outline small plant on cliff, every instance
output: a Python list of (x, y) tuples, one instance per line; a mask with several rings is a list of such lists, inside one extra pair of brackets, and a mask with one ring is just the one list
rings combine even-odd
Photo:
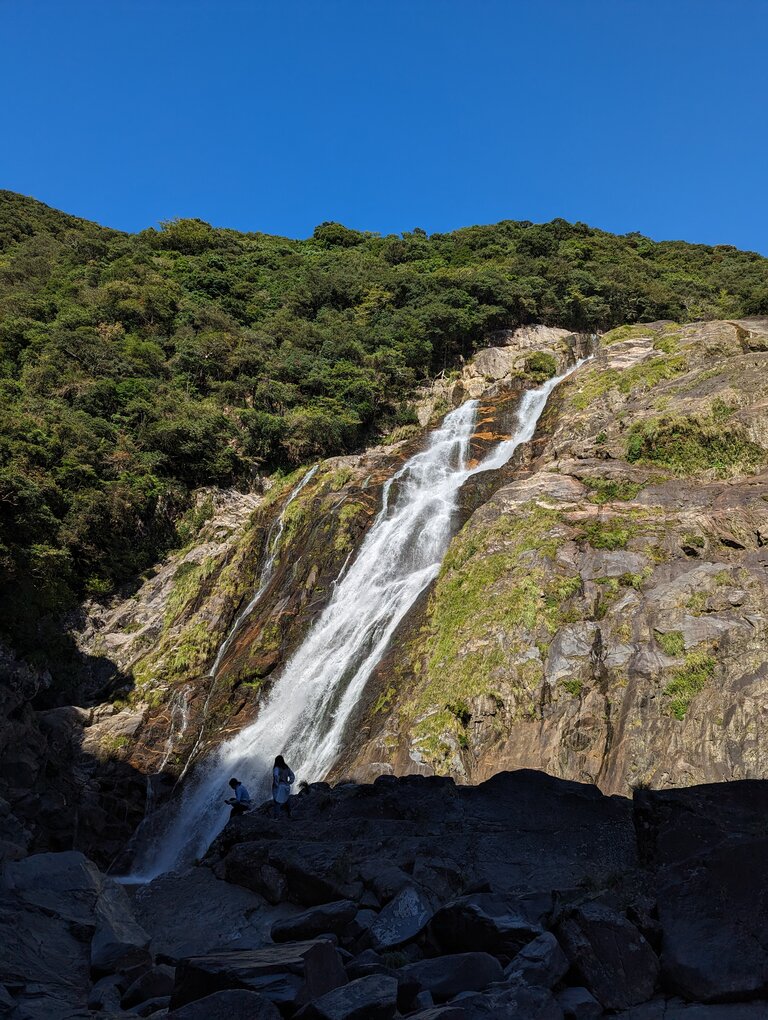
[(568, 678), (560, 681), (560, 684), (565, 691), (574, 697), (579, 697), (583, 688), (583, 680), (576, 678)]
[(557, 363), (555, 358), (552, 354), (545, 352), (534, 352), (525, 359), (524, 366), (524, 370), (527, 377), (535, 383), (540, 384), (546, 381), (557, 373)]
[(582, 537), (586, 539), (594, 549), (604, 549), (613, 551), (627, 548), (628, 541), (637, 533), (637, 529), (634, 525), (617, 521), (602, 521), (596, 520), (585, 524), (582, 530)]
[(662, 632), (656, 631), (655, 635), (658, 643), (667, 656), (678, 657), (684, 653), (685, 649), (685, 644), (682, 632), (678, 631)]
[(702, 651), (689, 653), (686, 657), (684, 665), (673, 673), (673, 678), (664, 689), (664, 694), (670, 697), (669, 710), (673, 716), (679, 720), (683, 720), (694, 697), (701, 692), (714, 675), (716, 660), (711, 654)]
[(634, 483), (624, 479), (586, 478), (582, 478), (583, 483), (591, 490), (588, 500), (593, 503), (600, 504), (615, 501), (628, 501), (633, 499), (644, 487), (643, 483)]

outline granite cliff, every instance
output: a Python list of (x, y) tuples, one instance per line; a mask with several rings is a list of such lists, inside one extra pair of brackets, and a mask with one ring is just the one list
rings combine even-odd
[[(73, 626), (83, 657), (82, 704), (33, 710), (30, 691), (45, 682), (18, 663), (8, 667), (13, 733), (5, 728), (3, 795), (34, 849), (80, 847), (105, 865), (118, 855), (145, 812), (218, 743), (252, 721), (275, 676), (327, 603), (336, 579), (359, 546), (380, 506), (382, 486), (422, 444), (426, 430), (468, 397), (480, 401), (469, 456), (474, 463), (512, 430), (522, 391), (591, 353), (597, 353), (554, 391), (531, 442), (501, 468), (470, 477), (462, 490), (456, 530), (437, 580), (415, 605), (365, 689), (333, 776), (367, 780), (383, 773), (446, 774), (462, 782), (479, 782), (504, 768), (537, 768), (612, 792), (765, 776), (768, 630), (765, 617), (768, 534), (768, 321), (740, 320), (679, 325), (667, 322), (621, 328), (599, 338), (538, 326), (500, 334), (466, 366), (423, 389), (418, 405), (421, 425), (400, 430), (389, 445), (321, 462), (310, 479), (306, 467), (251, 494), (205, 490), (206, 520), (187, 547), (157, 566), (127, 597), (91, 604)], [(242, 618), (270, 552), (275, 566), (255, 610)], [(36, 787), (46, 775), (45, 804)]]

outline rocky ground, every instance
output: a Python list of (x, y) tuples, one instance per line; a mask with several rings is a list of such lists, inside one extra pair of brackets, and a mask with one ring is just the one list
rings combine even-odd
[(166, 1016), (180, 1020), (390, 1020), (399, 1016), (423, 1020), (585, 1020), (604, 1016), (635, 1020), (757, 1020), (768, 1015), (768, 887), (766, 883), (768, 783), (749, 781), (665, 791), (637, 791), (633, 801), (532, 771), (499, 774), (477, 787), (457, 787), (449, 777), (381, 777), (372, 785), (316, 783), (292, 798), (292, 818), (273, 820), (266, 806), (230, 823), (197, 868), (135, 888), (118, 886), (78, 852), (39, 854), (5, 862), (0, 885), (0, 1014), (12, 1020), (81, 1020), (86, 1017)]

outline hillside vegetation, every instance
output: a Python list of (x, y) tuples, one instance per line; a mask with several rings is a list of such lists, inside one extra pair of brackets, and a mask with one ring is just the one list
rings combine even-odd
[(258, 471), (285, 470), (311, 459), (356, 449), (415, 419), (409, 398), (418, 382), (453, 366), (477, 349), (493, 331), (535, 321), (589, 331), (656, 319), (727, 318), (768, 313), (768, 259), (731, 248), (652, 241), (636, 233), (620, 237), (560, 219), (544, 225), (512, 221), (429, 236), (421, 230), (385, 238), (326, 222), (304, 241), (214, 228), (200, 220), (177, 220), (132, 236), (72, 217), (21, 196), (0, 191), (0, 630), (26, 652), (40, 644), (40, 624), (86, 595), (104, 595), (192, 533), (197, 522), (190, 508), (190, 491), (203, 485), (248, 485)]

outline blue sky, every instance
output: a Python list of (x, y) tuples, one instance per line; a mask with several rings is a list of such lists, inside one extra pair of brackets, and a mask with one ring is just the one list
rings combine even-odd
[(215, 224), (302, 237), (325, 219), (386, 233), (421, 227), (431, 232), (508, 218), (541, 221), (560, 216), (619, 232), (638, 230), (653, 237), (735, 245), (768, 253), (768, 79), (764, 46), (768, 35), (768, 0), (150, 0), (0, 0), (0, 186), (35, 196), (55, 207), (131, 231), (177, 216), (198, 216)]

